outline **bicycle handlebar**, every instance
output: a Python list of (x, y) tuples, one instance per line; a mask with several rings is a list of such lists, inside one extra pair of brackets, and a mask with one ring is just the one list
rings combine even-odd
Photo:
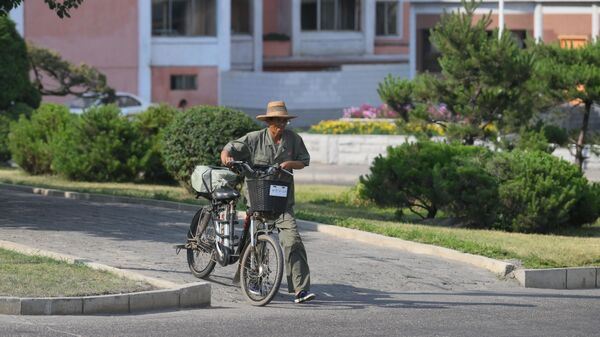
[(282, 168), (279, 164), (263, 166), (261, 165), (257, 165), (251, 166), (248, 162), (242, 161), (232, 161), (227, 164), (229, 166), (238, 166), (243, 168), (251, 174), (256, 174), (257, 172), (265, 174), (265, 176), (272, 175), (277, 171), (281, 171), (293, 177), (293, 173), (287, 170)]

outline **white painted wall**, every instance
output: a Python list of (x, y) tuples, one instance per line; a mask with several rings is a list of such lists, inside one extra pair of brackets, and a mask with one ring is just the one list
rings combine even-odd
[[(215, 66), (220, 65), (222, 56), (220, 50), (217, 38), (205, 37), (192, 37), (188, 38), (182, 37), (152, 37), (151, 56), (153, 66)], [(230, 57), (226, 57), (228, 61)]]
[(339, 71), (289, 72), (252, 72), (236, 71), (222, 72), (221, 77), (221, 104), (238, 108), (257, 109), (264, 109), (267, 101), (281, 99), (285, 101), (288, 109), (300, 110), (331, 109), (340, 109), (365, 103), (374, 104), (380, 104), (380, 100), (376, 91), (378, 84), (390, 73), (396, 76), (408, 77), (408, 64), (387, 64), (385, 65), (346, 65)]
[(249, 70), (253, 69), (254, 63), (254, 56), (253, 37), (250, 35), (231, 35), (231, 65), (232, 69), (241, 70)]
[[(400, 145), (406, 142), (416, 142), (415, 138), (411, 136), (397, 135), (322, 135), (318, 134), (300, 133), (311, 156), (311, 162), (325, 164), (354, 165), (370, 165), (374, 159), (380, 154), (385, 155), (387, 147)], [(590, 152), (588, 147), (584, 154), (590, 157), (584, 164), (584, 169), (600, 169), (600, 157)], [(567, 148), (558, 148), (553, 153), (553, 155), (573, 163), (576, 161)], [(441, 141), (441, 136), (436, 140)]]
[(344, 55), (362, 55), (366, 53), (365, 42), (365, 35), (361, 32), (300, 32), (299, 55), (306, 56), (321, 56)]

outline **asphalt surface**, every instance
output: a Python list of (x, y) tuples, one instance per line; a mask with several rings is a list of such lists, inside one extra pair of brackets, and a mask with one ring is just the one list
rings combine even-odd
[[(148, 313), (117, 316), (0, 316), (0, 336), (221, 336), (225, 335), (264, 336), (600, 336), (600, 290), (539, 290), (522, 288), (513, 280), (501, 280), (485, 270), (445, 260), (361, 244), (316, 232), (304, 231), (302, 235), (308, 252), (313, 289), (319, 295), (315, 301), (302, 305), (293, 304), (292, 296), (282, 291), (268, 307), (260, 308), (252, 307), (245, 302), (238, 288), (230, 283), (236, 267), (217, 267), (210, 280), (213, 284), (212, 307), (208, 309)], [(101, 263), (180, 283), (197, 281), (188, 270), (184, 252), (176, 256), (172, 245), (183, 242), (192, 213), (147, 206), (116, 203), (107, 204), (39, 196), (0, 189), (0, 239), (85, 258)]]

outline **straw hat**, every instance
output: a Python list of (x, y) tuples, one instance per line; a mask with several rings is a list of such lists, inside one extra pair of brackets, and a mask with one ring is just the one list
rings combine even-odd
[(259, 120), (265, 120), (269, 118), (285, 118), (290, 119), (298, 117), (296, 116), (288, 114), (284, 101), (272, 101), (268, 103), (266, 114), (262, 115), (258, 115), (256, 118)]

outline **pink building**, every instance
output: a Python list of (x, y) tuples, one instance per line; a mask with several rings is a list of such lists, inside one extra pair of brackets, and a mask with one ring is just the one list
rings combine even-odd
[[(262, 112), (268, 100), (284, 99), (291, 111), (304, 115), (303, 122), (308, 124), (322, 119), (340, 117), (342, 108), (364, 103), (379, 104), (376, 86), (388, 73), (411, 78), (417, 71), (436, 70), (435, 50), (428, 42), (428, 29), (434, 26), (443, 10), (459, 9), (460, 0), (384, 0), (86, 0), (80, 8), (73, 11), (72, 18), (61, 20), (40, 1), (28, 0), (11, 14), (23, 36), (36, 44), (56, 50), (73, 63), (83, 62), (95, 66), (108, 76), (109, 84), (118, 90), (131, 92), (154, 102), (167, 102), (175, 105), (183, 98), (190, 104), (219, 104), (240, 108), (252, 114)], [(546, 41), (586, 41), (598, 35), (598, 1), (506, 0), (504, 7), (504, 24), (516, 37), (523, 38), (527, 33)], [(484, 1), (480, 13), (494, 11), (494, 25), (498, 25), (498, 1)]]

